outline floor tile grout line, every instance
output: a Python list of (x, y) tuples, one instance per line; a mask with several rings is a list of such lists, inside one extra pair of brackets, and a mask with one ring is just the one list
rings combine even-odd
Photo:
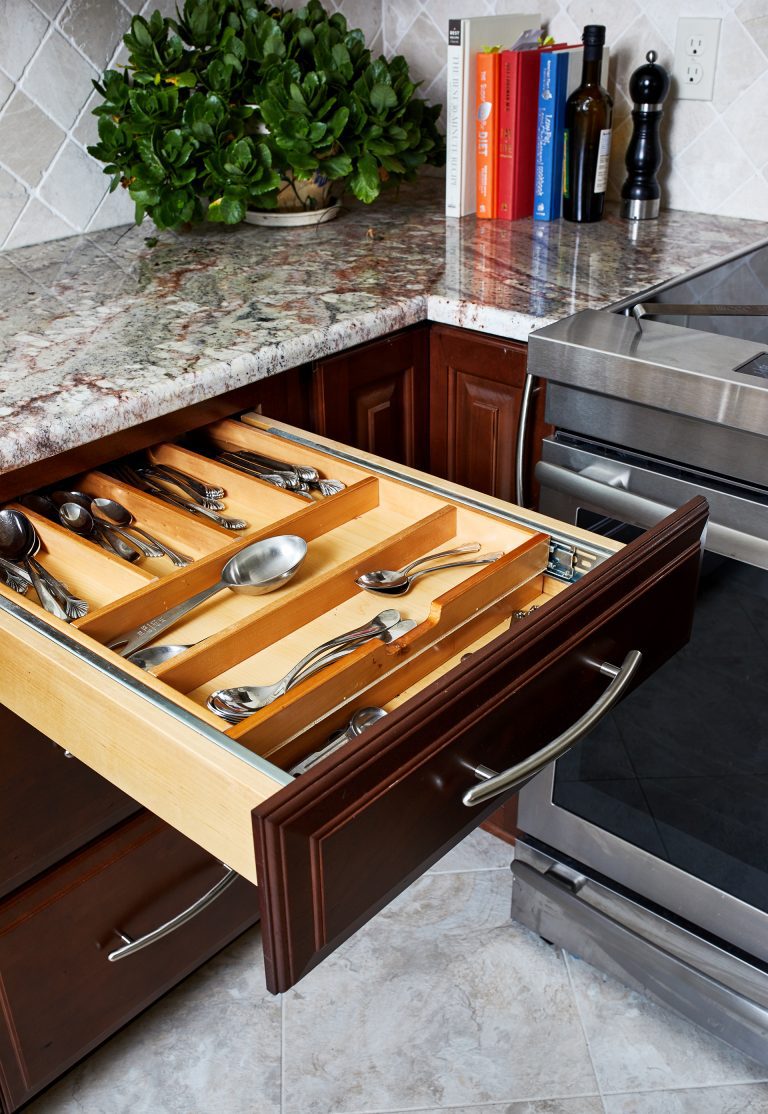
[(764, 1078), (732, 1079), (718, 1081), (720, 1082), (671, 1085), (660, 1087), (637, 1087), (631, 1091), (606, 1089), (602, 1094), (612, 1097), (628, 1095), (647, 1095), (673, 1093), (692, 1091), (707, 1091), (715, 1089), (722, 1089), (749, 1086), (762, 1086), (768, 1083), (768, 1077)]
[(603, 1088), (599, 1077), (593, 1052), (584, 1019), (578, 995), (573, 978), (568, 955), (564, 949), (558, 948), (566, 973), (580, 1025), (584, 1038), (598, 1093), (604, 1112), (608, 1114)]
[[(498, 1110), (500, 1114), (504, 1114), (510, 1105), (550, 1102), (557, 1102), (564, 1100), (586, 1098), (602, 1098), (595, 1090), (576, 1093), (572, 1092), (560, 1095), (551, 1095), (544, 1098), (528, 1095), (510, 1099), (495, 1099), (488, 1102), (478, 1102), (472, 1099), (472, 1109), (493, 1111)], [(328, 1114), (432, 1114), (436, 1110), (448, 1114), (452, 1111), (462, 1111), (467, 1109), (467, 1102), (463, 1101), (446, 1106), (435, 1107), (431, 1106), (386, 1107), (346, 1109), (333, 1108)]]

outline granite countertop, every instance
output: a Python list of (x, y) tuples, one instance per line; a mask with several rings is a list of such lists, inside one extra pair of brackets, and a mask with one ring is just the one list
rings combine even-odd
[(276, 231), (250, 227), (161, 234), (150, 248), (151, 227), (112, 229), (0, 254), (0, 472), (7, 472), (302, 363), (427, 319), (525, 341), (530, 331), (583, 308), (605, 306), (768, 237), (765, 223), (670, 211), (654, 221), (631, 223), (620, 219), (615, 208), (598, 224), (445, 220), (435, 183), (370, 207), (352, 206), (337, 220), (307, 229)]

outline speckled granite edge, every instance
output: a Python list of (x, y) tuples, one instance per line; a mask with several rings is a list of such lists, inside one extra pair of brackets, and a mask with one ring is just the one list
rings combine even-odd
[(150, 247), (147, 228), (116, 229), (0, 254), (0, 472), (11, 471), (309, 361), (346, 349), (425, 319), (524, 341), (532, 330), (584, 308), (606, 306), (768, 238), (766, 224), (667, 211), (656, 221), (627, 223), (613, 209), (598, 225), (444, 219), (438, 183), (371, 208), (352, 206), (336, 221), (303, 232), (208, 228), (186, 236), (163, 232)]

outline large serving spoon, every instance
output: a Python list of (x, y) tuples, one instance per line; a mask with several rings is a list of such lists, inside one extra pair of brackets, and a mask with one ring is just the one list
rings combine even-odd
[(449, 569), (486, 565), (494, 562), (503, 556), (503, 552), (497, 552), (475, 560), (455, 562), (450, 562), (415, 571), (406, 576), (402, 574), (397, 579), (393, 576), (385, 583), (375, 586), (371, 584), (361, 585), (365, 590), (382, 595), (398, 596), (406, 594), (410, 589), (414, 580), (425, 575)]
[(401, 620), (400, 613), (393, 609), (387, 609), (362, 626), (346, 632), (316, 647), (307, 654), (281, 678), (272, 684), (255, 686), (239, 686), (215, 691), (208, 699), (207, 707), (223, 718), (236, 722), (265, 707), (287, 692), (299, 674), (304, 674), (304, 680), (311, 674), (307, 667), (312, 666), (311, 672), (328, 664), (329, 660), (335, 660), (335, 651), (347, 648), (353, 649), (371, 639), (378, 637)]
[(21, 564), (28, 574), (43, 607), (52, 614), (66, 622), (70, 619), (65, 606), (59, 602), (53, 589), (46, 581), (46, 572), (34, 559), (34, 554), (38, 551), (40, 543), (39, 538), (30, 520), (20, 512), (4, 508), (0, 513), (0, 556), (13, 563)]
[(403, 583), (403, 577), (407, 577), (408, 573), (420, 564), (441, 558), (477, 552), (481, 549), (481, 543), (474, 542), (465, 544), (453, 549), (430, 554), (419, 557), (399, 570), (371, 570), (360, 575), (356, 580), (356, 584), (361, 588), (370, 589), (384, 588), (393, 585), (398, 586)]
[(113, 639), (106, 645), (126, 658), (154, 640), (158, 634), (172, 626), (183, 616), (225, 588), (245, 594), (259, 595), (274, 591), (294, 576), (306, 556), (307, 544), (304, 539), (294, 535), (286, 535), (255, 542), (241, 550), (226, 562), (216, 583), (137, 627)]
[(154, 548), (160, 551), (160, 555), (166, 556), (178, 567), (184, 567), (190, 563), (191, 558), (172, 549), (155, 537), (136, 525), (134, 518), (130, 511), (117, 501), (107, 498), (99, 497), (91, 500), (91, 510), (98, 516), (97, 521), (106, 520), (111, 524), (121, 527), (131, 527), (132, 532), (131, 536), (140, 535)]

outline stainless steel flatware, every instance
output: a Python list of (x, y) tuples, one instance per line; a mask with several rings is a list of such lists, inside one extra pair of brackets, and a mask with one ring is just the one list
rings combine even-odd
[(88, 603), (71, 595), (68, 589), (34, 559), (40, 547), (40, 539), (31, 521), (21, 512), (9, 509), (0, 510), (0, 555), (8, 562), (21, 564), (28, 575), (42, 605), (50, 613), (67, 622), (85, 615), (88, 610)]
[(154, 640), (160, 633), (176, 623), (182, 617), (225, 588), (245, 594), (259, 595), (271, 592), (282, 586), (296, 574), (306, 555), (308, 543), (296, 535), (284, 535), (255, 542), (241, 550), (226, 562), (216, 583), (137, 627), (111, 640), (107, 646), (127, 658)]
[(163, 485), (170, 485), (178, 489), (185, 496), (199, 505), (214, 511), (222, 511), (226, 508), (220, 496), (212, 496), (207, 494), (209, 489), (198, 483), (192, 482), (192, 478), (164, 465), (153, 465), (139, 467), (137, 470), (141, 476), (158, 482)]
[(216, 457), (218, 461), (281, 489), (289, 491), (311, 502), (312, 497), (307, 488), (294, 474), (272, 471), (259, 464), (245, 458), (244, 454), (225, 452)]
[(5, 585), (20, 594), (26, 594), (32, 583), (30, 578), (27, 572), (4, 558), (0, 558), (0, 577)]
[(143, 669), (148, 670), (155, 668), (192, 647), (188, 644), (158, 644), (160, 645), (149, 646), (130, 655), (127, 659)]
[(392, 579), (378, 586), (371, 584), (360, 585), (359, 580), (355, 582), (368, 591), (382, 595), (400, 596), (407, 593), (410, 589), (414, 580), (421, 576), (454, 568), (461, 568), (486, 565), (494, 562), (504, 555), (501, 551), (474, 560), (455, 562), (450, 562), (415, 571), (407, 575), (402, 575), (399, 580)]
[(125, 560), (132, 562), (139, 560), (142, 554), (138, 546), (132, 544), (118, 535), (112, 535), (99, 524), (87, 508), (74, 501), (65, 501), (59, 505), (59, 516), (61, 523), (73, 532), (84, 537), (96, 540), (102, 547)]
[(346, 727), (333, 733), (324, 747), (314, 752), (288, 770), (288, 773), (297, 776), (305, 773), (352, 739), (358, 737), (366, 730), (388, 714), (384, 708), (374, 706), (359, 709), (352, 715)]
[(101, 497), (92, 499), (91, 507), (99, 516), (98, 521), (106, 520), (117, 526), (130, 527), (130, 538), (139, 535), (151, 546), (158, 551), (155, 555), (168, 557), (178, 567), (184, 567), (190, 563), (191, 558), (179, 552), (172, 549), (155, 537), (137, 525), (133, 516), (129, 510), (117, 501)]
[(111, 467), (112, 474), (172, 505), (187, 511), (192, 514), (210, 519), (226, 529), (238, 532), (247, 528), (248, 523), (244, 520), (222, 515), (217, 512), (174, 494), (160, 484), (142, 476), (131, 466), (122, 463)]
[(355, 581), (359, 587), (367, 589), (381, 589), (389, 587), (402, 585), (404, 577), (407, 577), (411, 570), (423, 563), (447, 557), (477, 552), (482, 548), (479, 542), (465, 544), (456, 548), (426, 555), (420, 557), (398, 570), (374, 570), (363, 573)]
[(316, 647), (307, 654), (283, 677), (271, 684), (258, 686), (240, 686), (215, 691), (208, 699), (207, 704), (209, 709), (230, 722), (238, 722), (271, 703), (285, 693), (300, 674), (305, 679), (342, 655), (338, 651), (348, 652), (370, 640), (378, 637), (388, 629), (401, 621), (400, 613), (393, 609), (388, 609), (374, 617), (369, 623), (349, 631)]

